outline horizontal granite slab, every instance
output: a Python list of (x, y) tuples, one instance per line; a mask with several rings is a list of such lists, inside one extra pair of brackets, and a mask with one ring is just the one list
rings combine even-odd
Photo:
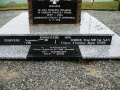
[[(96, 45), (98, 46), (94, 45), (79, 45), (79, 49), (81, 54), (80, 56), (76, 56), (76, 58), (81, 57), (80, 60), (81, 58), (84, 59), (120, 59), (120, 35), (119, 37), (116, 33), (113, 37), (112, 44), (110, 45)], [(41, 57), (42, 57), (42, 59), (47, 59), (46, 58), (46, 57), (44, 58), (43, 54), (42, 56), (39, 55), (38, 56), (34, 55), (34, 52), (32, 56), (32, 53), (30, 57), (29, 54), (29, 53), (31, 45), (0, 45), (0, 59), (22, 59), (27, 60), (28, 58), (31, 59), (36, 59), (36, 58), (40, 60), (41, 60)], [(69, 57), (67, 58), (69, 59), (71, 59), (72, 56), (71, 56)], [(61, 59), (59, 58), (55, 59), (57, 60)], [(62, 59), (65, 60), (63, 59), (67, 57), (63, 57)], [(48, 58), (49, 56), (49, 55), (47, 56)], [(72, 58), (73, 60), (75, 59), (73, 58)], [(65, 46), (67, 45), (62, 45)], [(68, 44), (67, 46), (69, 46)]]
[(61, 36), (66, 35), (71, 35), (84, 36), (88, 35), (86, 36), (113, 36), (115, 33), (111, 30), (105, 25), (103, 24), (98, 20), (97, 19), (86, 12), (82, 12), (81, 23), (81, 25), (80, 26), (72, 25), (71, 26), (65, 25), (52, 25), (48, 26), (44, 25), (38, 26), (29, 26), (28, 13), (29, 12), (24, 12), (14, 18), (2, 27), (0, 29), (0, 36), (33, 36), (37, 35), (37, 36), (41, 35), (45, 36), (43, 35), (60, 35), (58, 36), (63, 35)]
[(97, 45), (99, 46), (93, 45), (87, 45), (89, 46), (85, 45), (79, 45), (80, 50), (82, 54), (83, 59), (120, 59), (120, 35), (119, 37), (116, 33), (113, 37), (113, 39), (111, 45)]

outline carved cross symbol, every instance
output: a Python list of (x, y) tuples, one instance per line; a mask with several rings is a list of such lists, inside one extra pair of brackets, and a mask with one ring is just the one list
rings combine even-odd
[(51, 0), (49, 1), (54, 3), (52, 4), (57, 4), (58, 1), (59, 3), (59, 0)]

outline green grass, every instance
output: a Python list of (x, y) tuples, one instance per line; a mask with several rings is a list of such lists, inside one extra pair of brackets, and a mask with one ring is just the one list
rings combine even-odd
[(0, 10), (19, 10), (26, 9), (27, 11), (28, 7), (28, 4), (17, 4), (11, 5), (7, 4), (9, 5), (4, 5), (0, 4)]
[(82, 9), (86, 9), (99, 10), (118, 10), (118, 5), (119, 5), (118, 1), (113, 1), (115, 2), (96, 2), (92, 4), (88, 2), (83, 3), (82, 5)]
[[(118, 10), (118, 5), (119, 5), (118, 1), (115, 1), (111, 2), (96, 2), (92, 4), (88, 2), (83, 2), (82, 5), (82, 9), (95, 10)], [(27, 11), (28, 7), (28, 4), (22, 4), (8, 5), (1, 5), (0, 3), (0, 10), (19, 10), (26, 9)]]

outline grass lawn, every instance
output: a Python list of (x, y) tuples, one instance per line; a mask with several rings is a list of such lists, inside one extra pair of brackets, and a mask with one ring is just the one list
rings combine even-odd
[(27, 11), (28, 7), (28, 4), (20, 4), (8, 5), (10, 4), (6, 5), (1, 5), (0, 3), (0, 10), (19, 10), (26, 9)]
[[(96, 2), (92, 4), (88, 2), (83, 2), (82, 5), (82, 9), (87, 9), (92, 10), (90, 9), (95, 10), (118, 10), (118, 5), (119, 5), (118, 1), (114, 1), (112, 2)], [(28, 4), (22, 4), (8, 5), (1, 5), (0, 3), (0, 10), (19, 10), (26, 9), (27, 11), (28, 7)]]
[(111, 2), (96, 2), (92, 4), (88, 2), (83, 2), (82, 7), (82, 9), (91, 9), (95, 10), (93, 9), (98, 10), (118, 10), (119, 2), (118, 1), (115, 1)]

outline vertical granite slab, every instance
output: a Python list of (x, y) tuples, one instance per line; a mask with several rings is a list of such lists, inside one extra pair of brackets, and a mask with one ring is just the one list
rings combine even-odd
[(69, 24), (80, 25), (81, 17), (81, 10), (82, 0), (67, 0), (69, 1), (63, 0), (40, 0), (42, 1), (38, 0), (28, 0), (29, 6), (29, 24), (32, 25), (56, 25), (54, 24), (60, 25), (64, 25), (68, 24), (69, 26)]

